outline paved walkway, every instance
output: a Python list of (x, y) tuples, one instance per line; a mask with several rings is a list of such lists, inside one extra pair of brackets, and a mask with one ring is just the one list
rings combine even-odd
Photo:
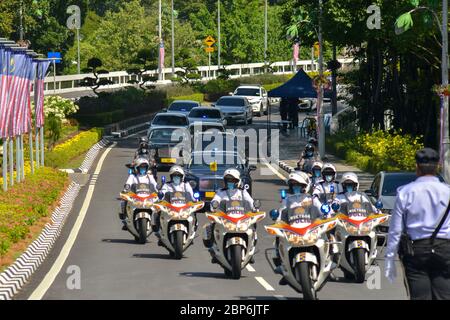
[[(281, 163), (280, 165), (285, 171), (289, 172), (295, 168), (301, 153), (307, 143), (307, 139), (299, 137), (301, 136), (292, 129), (287, 135), (280, 135), (280, 149), (279, 151), (280, 155), (279, 159)], [(363, 171), (358, 168), (345, 163), (343, 160), (331, 154), (326, 153), (326, 162), (329, 162), (335, 165), (338, 172), (338, 181), (342, 174), (350, 171), (356, 173), (360, 180), (360, 192), (369, 189), (374, 177), (374, 175)]]

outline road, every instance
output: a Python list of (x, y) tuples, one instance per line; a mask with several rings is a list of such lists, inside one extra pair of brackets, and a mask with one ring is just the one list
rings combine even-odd
[[(104, 162), (97, 167), (98, 175), (91, 174), (83, 177), (86, 183), (78, 198), (61, 235), (47, 259), (34, 275), (31, 280), (15, 299), (41, 298), (47, 300), (110, 299), (117, 300), (140, 299), (175, 300), (183, 299), (208, 300), (301, 299), (301, 296), (288, 286), (279, 285), (280, 276), (273, 273), (265, 255), (273, 251), (273, 238), (265, 232), (263, 226), (271, 224), (269, 216), (258, 224), (259, 241), (255, 264), (243, 272), (243, 277), (239, 280), (227, 279), (219, 266), (211, 263), (209, 254), (202, 244), (201, 236), (197, 237), (193, 246), (188, 249), (181, 261), (171, 259), (165, 249), (158, 247), (156, 238), (153, 234), (146, 245), (136, 244), (129, 233), (121, 230), (121, 224), (118, 218), (119, 203), (116, 198), (127, 176), (127, 171), (124, 164), (130, 161), (137, 144), (137, 139), (133, 137), (120, 141), (103, 155)], [(381, 258), (378, 262), (381, 268), (379, 288), (369, 288), (367, 284), (357, 284), (346, 281), (340, 271), (336, 271), (337, 281), (329, 281), (318, 295), (319, 299), (344, 299), (357, 300), (406, 299), (406, 292), (402, 282), (402, 272), (399, 266), (397, 272), (399, 276), (394, 284), (390, 284), (382, 275), (384, 262)], [(253, 193), (255, 199), (260, 199), (262, 203), (262, 210), (267, 211), (279, 207), (279, 198), (277, 190), (285, 185), (283, 179), (287, 174), (272, 167), (273, 175), (262, 175), (261, 169), (254, 172)], [(69, 289), (74, 270), (80, 270), (81, 289)], [(266, 117), (255, 119), (253, 127), (261, 127), (266, 121)], [(81, 224), (76, 222), (83, 210), (87, 208), (85, 217)], [(200, 213), (200, 227), (208, 220)], [(257, 168), (268, 168), (268, 164), (260, 163)], [(68, 247), (70, 239), (74, 240), (72, 247)], [(76, 234), (77, 226), (81, 227)], [(91, 201), (87, 202), (91, 194)]]

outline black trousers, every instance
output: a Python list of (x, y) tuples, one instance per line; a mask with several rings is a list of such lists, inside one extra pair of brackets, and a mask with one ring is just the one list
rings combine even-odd
[[(450, 300), (450, 240), (436, 239), (433, 248), (428, 240), (422, 240), (414, 243), (414, 256), (405, 256), (401, 258), (405, 270), (406, 284), (411, 300)], [(441, 256), (445, 257), (444, 261), (437, 261), (436, 255), (432, 253), (432, 249)]]

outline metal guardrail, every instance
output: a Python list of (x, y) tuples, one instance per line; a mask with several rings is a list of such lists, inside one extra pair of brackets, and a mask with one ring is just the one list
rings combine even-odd
[[(87, 77), (93, 77), (93, 73), (89, 74), (72, 75), (52, 77), (52, 76), (46, 77), (44, 81), (45, 85), (44, 94), (62, 94), (88, 90), (88, 87), (79, 86), (80, 81)], [(224, 66), (231, 74), (231, 78), (236, 78), (264, 74), (265, 63), (250, 63), (248, 64), (236, 64)], [(138, 76), (131, 76), (125, 71), (118, 71), (109, 73), (98, 77), (111, 80), (114, 84), (101, 87), (107, 89), (112, 89), (131, 86), (127, 81), (134, 80), (140, 80)], [(198, 67), (199, 72), (203, 81), (211, 80), (217, 77), (219, 68), (216, 64), (215, 66), (202, 66)], [(270, 66), (278, 68), (278, 72), (274, 72), (275, 75), (279, 75), (292, 73), (294, 69), (292, 61), (285, 61), (283, 62), (275, 62)], [(318, 71), (318, 63), (311, 64), (311, 60), (302, 60), (297, 62), (297, 68), (301, 67), (306, 71)], [(339, 59), (344, 69), (353, 64), (353, 59)], [(163, 68), (164, 79), (172, 75), (172, 68)], [(169, 80), (157, 81), (157, 85), (163, 85), (173, 83)], [(157, 70), (147, 72), (151, 75), (157, 75)], [(175, 71), (182, 71), (182, 68), (175, 68)]]

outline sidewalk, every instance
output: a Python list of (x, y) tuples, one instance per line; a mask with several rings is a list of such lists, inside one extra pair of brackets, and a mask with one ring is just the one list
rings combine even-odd
[[(280, 145), (278, 165), (284, 170), (289, 173), (294, 170), (296, 166), (301, 153), (307, 143), (307, 139), (301, 138), (293, 130), (285, 136), (280, 134)], [(356, 167), (347, 164), (341, 159), (333, 155), (326, 153), (326, 160), (323, 162), (329, 162), (336, 166), (338, 173), (338, 181), (344, 172), (353, 172), (357, 174), (359, 178), (360, 184), (359, 190), (362, 191), (369, 189), (375, 176), (363, 171)]]

